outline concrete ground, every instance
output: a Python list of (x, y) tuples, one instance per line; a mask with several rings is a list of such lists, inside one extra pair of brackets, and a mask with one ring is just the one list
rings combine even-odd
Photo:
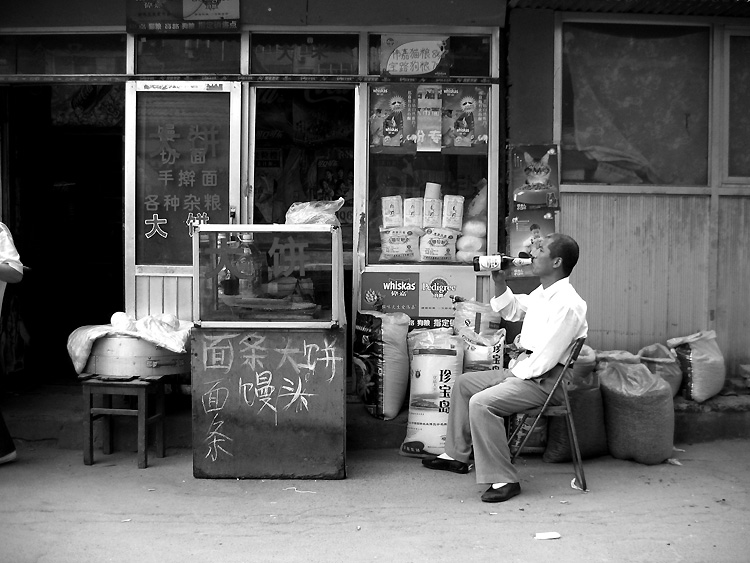
[[(94, 466), (84, 466), (80, 450), (60, 448), (49, 442), (16, 441), (20, 460), (0, 467), (0, 563), (175, 562), (345, 562), (373, 561), (396, 562), (446, 561), (497, 562), (748, 562), (750, 555), (750, 440), (723, 440), (677, 447), (674, 456), (680, 463), (648, 466), (607, 456), (583, 462), (590, 491), (586, 493), (571, 489), (572, 465), (546, 464), (537, 455), (519, 459), (523, 494), (503, 504), (484, 504), (478, 498), (487, 486), (475, 484), (474, 476), (424, 470), (418, 459), (400, 456), (395, 449), (348, 451), (346, 480), (203, 480), (192, 477), (192, 452), (188, 449), (169, 449), (166, 459), (150, 456), (148, 469), (137, 470), (134, 452), (124, 451), (105, 456), (97, 449)], [(535, 539), (536, 533), (557, 532), (560, 539)]]

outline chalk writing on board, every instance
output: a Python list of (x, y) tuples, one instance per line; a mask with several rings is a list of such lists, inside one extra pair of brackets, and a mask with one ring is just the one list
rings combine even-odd
[(204, 371), (220, 376), (203, 384), (201, 402), (204, 413), (212, 417), (204, 441), (207, 446), (206, 458), (215, 461), (223, 454), (232, 456), (231, 447), (232, 440), (226, 427), (225, 407), (245, 409), (248, 415), (267, 417), (278, 427), (280, 413), (300, 413), (311, 409), (318, 394), (310, 391), (311, 386), (322, 383), (329, 384), (333, 382), (343, 358), (337, 354), (337, 338), (324, 336), (314, 342), (309, 335), (274, 336), (269, 343), (268, 333), (229, 333), (205, 334), (197, 341), (202, 347), (201, 357)]

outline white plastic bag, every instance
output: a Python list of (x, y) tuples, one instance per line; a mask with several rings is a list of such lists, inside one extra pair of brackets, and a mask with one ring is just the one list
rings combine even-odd
[(344, 205), (345, 198), (341, 197), (333, 201), (320, 201), (298, 202), (293, 203), (286, 212), (285, 224), (328, 224), (340, 226), (340, 222), (335, 213)]
[(667, 346), (674, 349), (681, 367), (683, 376), (682, 389), (684, 398), (698, 402), (703, 402), (719, 393), (723, 387), (726, 375), (725, 363), (722, 353), (717, 344), (715, 331), (703, 331), (683, 337), (672, 338), (667, 341)]

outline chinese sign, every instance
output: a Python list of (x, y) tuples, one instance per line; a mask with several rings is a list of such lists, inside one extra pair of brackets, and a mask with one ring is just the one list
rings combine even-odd
[(330, 427), (331, 417), (340, 417), (343, 456), (345, 355), (346, 334), (339, 331), (242, 331), (201, 329), (194, 333), (191, 344), (193, 354), (192, 381), (194, 467), (198, 476), (223, 476), (250, 477), (280, 475), (288, 471), (287, 463), (299, 464), (296, 473), (312, 469), (313, 459), (320, 460), (325, 454), (324, 440), (314, 440), (314, 434), (321, 426)]
[(446, 36), (422, 36), (424, 37), (383, 35), (381, 39), (381, 73), (385, 76), (425, 76), (448, 77), (448, 64), (446, 58), (450, 39)]
[(127, 31), (133, 33), (190, 33), (211, 31), (215, 33), (222, 32), (238, 32), (240, 28), (240, 0), (127, 0)]
[(192, 223), (227, 223), (229, 218), (229, 96), (212, 93), (147, 92), (138, 94), (137, 118), (136, 239), (136, 263), (142, 264), (192, 265)]

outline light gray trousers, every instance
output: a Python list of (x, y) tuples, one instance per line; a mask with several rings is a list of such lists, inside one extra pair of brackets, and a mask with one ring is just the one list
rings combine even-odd
[[(543, 405), (562, 366), (558, 365), (542, 376), (528, 380), (519, 379), (506, 369), (462, 373), (457, 379), (452, 390), (445, 449), (445, 453), (457, 460), (468, 463), (473, 445), (476, 477), (476, 483), (514, 483), (519, 481), (515, 466), (511, 463), (505, 425), (503, 417)], [(553, 405), (562, 401), (562, 390), (558, 388), (555, 393)]]

